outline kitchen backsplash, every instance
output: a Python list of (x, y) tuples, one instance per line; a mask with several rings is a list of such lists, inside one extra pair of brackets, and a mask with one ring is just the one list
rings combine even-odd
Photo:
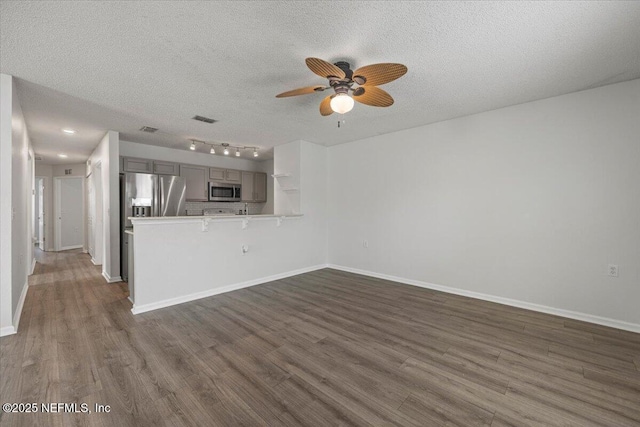
[[(203, 210), (216, 208), (227, 209), (232, 209), (237, 214), (240, 210), (244, 210), (245, 202), (239, 202), (186, 202), (187, 215), (192, 215), (199, 216), (203, 215)], [(248, 203), (249, 214), (251, 215), (264, 214), (263, 209), (266, 203)]]

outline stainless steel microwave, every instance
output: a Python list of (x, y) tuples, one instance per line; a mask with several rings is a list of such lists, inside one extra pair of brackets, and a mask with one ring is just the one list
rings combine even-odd
[(231, 183), (216, 182), (212, 181), (208, 183), (208, 201), (229, 202), (237, 202), (241, 201), (241, 184), (229, 184)]

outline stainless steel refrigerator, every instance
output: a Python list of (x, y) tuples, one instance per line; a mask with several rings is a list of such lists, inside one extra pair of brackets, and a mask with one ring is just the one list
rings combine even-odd
[(186, 183), (185, 178), (174, 176), (136, 173), (120, 174), (121, 216), (120, 226), (121, 238), (121, 276), (124, 281), (128, 281), (129, 260), (128, 235), (124, 233), (126, 229), (132, 228), (130, 217), (185, 216), (186, 212)]

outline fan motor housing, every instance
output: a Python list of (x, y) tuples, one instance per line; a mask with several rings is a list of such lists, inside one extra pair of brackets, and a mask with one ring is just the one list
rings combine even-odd
[(352, 78), (353, 72), (350, 68), (350, 64), (348, 62), (344, 61), (339, 61), (333, 64), (340, 68), (344, 72), (346, 76), (345, 78), (349, 80), (353, 79)]

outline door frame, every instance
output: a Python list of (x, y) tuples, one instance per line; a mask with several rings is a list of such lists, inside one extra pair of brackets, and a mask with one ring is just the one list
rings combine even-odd
[[(35, 196), (36, 198), (41, 195), (42, 199), (42, 203), (39, 207), (42, 212), (42, 220), (43, 224), (42, 229), (42, 234), (38, 233), (39, 235), (38, 248), (43, 251), (47, 250), (46, 249), (46, 245), (47, 223), (48, 219), (46, 215), (46, 209), (45, 207), (49, 202), (46, 196), (47, 178), (46, 176), (37, 176), (37, 174), (34, 178)], [(42, 192), (40, 192), (40, 188), (38, 188), (38, 183), (41, 179), (42, 185)], [(39, 212), (34, 212), (35, 216), (39, 214)], [(35, 235), (35, 229), (34, 232)]]
[[(54, 250), (59, 251), (82, 248), (84, 247), (84, 234), (85, 236), (84, 223), (86, 214), (85, 201), (85, 180), (83, 176), (62, 176), (53, 178), (54, 183), (54, 218), (55, 216), (54, 225)], [(82, 188), (81, 187), (82, 199), (81, 203), (82, 207), (82, 216), (81, 214), (82, 222), (81, 226), (82, 234), (82, 242), (78, 245), (67, 247), (61, 247), (60, 224), (61, 219), (60, 210), (60, 183), (65, 179), (76, 179), (80, 180)]]

